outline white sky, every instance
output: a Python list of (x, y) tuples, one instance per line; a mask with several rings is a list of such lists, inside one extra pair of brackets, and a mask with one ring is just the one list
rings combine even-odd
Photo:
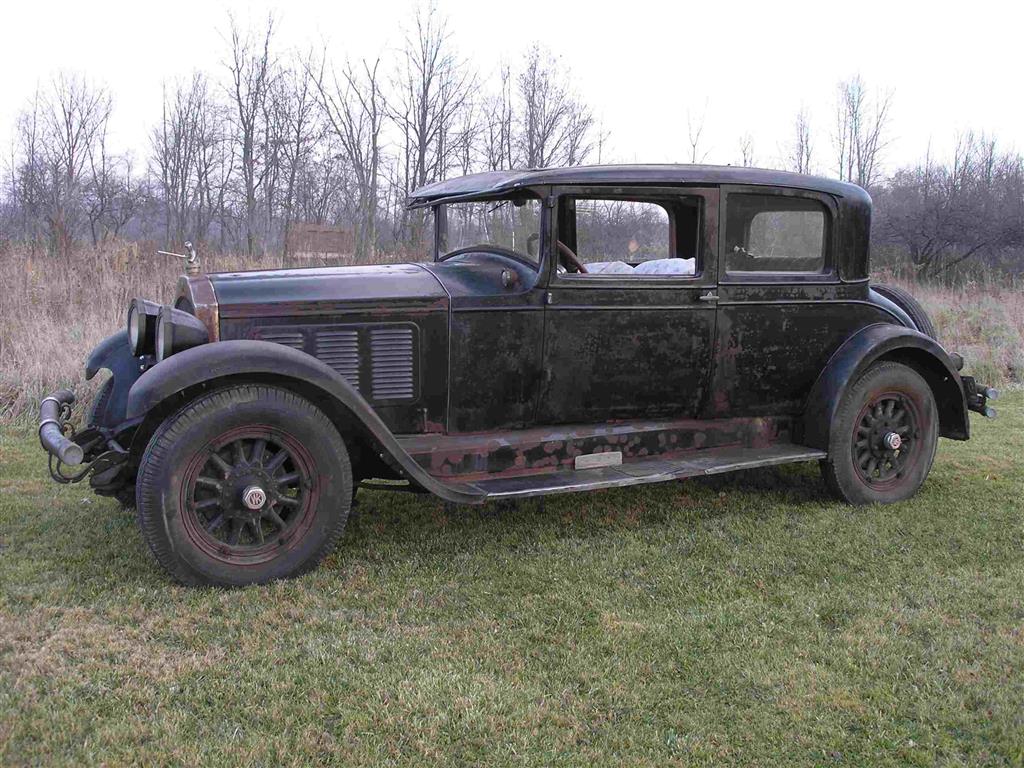
[[(969, 128), (994, 134), (1005, 148), (1024, 149), (1024, 2), (785, 2), (781, 0), (758, 2), (649, 2), (438, 0), (462, 53), (486, 75), (495, 71), (501, 61), (515, 62), (532, 40), (540, 40), (570, 67), (576, 86), (610, 132), (610, 160), (629, 162), (688, 161), (687, 114), (705, 117), (706, 162), (738, 162), (738, 137), (748, 131), (754, 136), (756, 161), (765, 166), (777, 161), (801, 104), (809, 110), (815, 133), (814, 162), (823, 171), (830, 165), (830, 134), (836, 82), (859, 72), (870, 86), (895, 91), (887, 167), (920, 159), (929, 144), (940, 157), (949, 152), (956, 132)], [(401, 25), (412, 14), (414, 0), (243, 2), (224, 0), (7, 2), (0, 9), (0, 151), (9, 158), (12, 122), (38, 84), (45, 84), (60, 70), (79, 72), (108, 87), (114, 96), (113, 142), (141, 159), (146, 156), (149, 131), (159, 115), (162, 81), (187, 76), (194, 68), (221, 75), (229, 10), (241, 21), (261, 21), (272, 10), (278, 21), (280, 49), (327, 46), (333, 58), (385, 55), (402, 41)]]

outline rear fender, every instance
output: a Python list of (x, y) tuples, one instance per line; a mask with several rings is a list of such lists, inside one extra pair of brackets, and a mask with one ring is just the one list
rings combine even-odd
[[(180, 396), (204, 385), (208, 387), (252, 377), (256, 380), (272, 380), (286, 387), (291, 383), (304, 393), (313, 393), (312, 401), (330, 416), (341, 410), (350, 418), (356, 421), (380, 453), (387, 455), (403, 477), (448, 501), (463, 503), (477, 503), (483, 498), (438, 482), (411, 458), (370, 405), (344, 378), (328, 366), (305, 352), (271, 342), (251, 340), (230, 340), (206, 344), (177, 353), (146, 371), (132, 387), (128, 397), (127, 413), (128, 419), (143, 417), (153, 412), (160, 413), (167, 402), (179, 404)], [(347, 419), (333, 419), (342, 430)]]
[(874, 363), (882, 361), (896, 361), (912, 367), (926, 379), (933, 393), (939, 416), (941, 436), (964, 441), (969, 438), (969, 421), (966, 397), (961, 379), (947, 353), (937, 341), (913, 329), (885, 323), (865, 327), (853, 335), (836, 351), (811, 389), (802, 417), (802, 444), (828, 451), (831, 426), (840, 403), (850, 386)]

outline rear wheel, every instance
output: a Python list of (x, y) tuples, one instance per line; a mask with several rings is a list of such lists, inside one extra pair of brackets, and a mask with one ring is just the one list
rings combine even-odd
[(144, 536), (160, 564), (176, 579), (187, 584), (238, 586), (294, 576), (311, 569), (334, 547), (346, 524), (352, 497), (351, 467), (345, 445), (331, 422), (311, 403), (284, 389), (249, 385), (220, 390), (200, 398), (166, 420), (152, 437), (142, 458), (137, 483), (138, 518)]
[(912, 497), (924, 482), (933, 462), (938, 439), (938, 417), (933, 395), (926, 381), (913, 369), (895, 362), (883, 362), (872, 367), (850, 387), (839, 406), (832, 423), (828, 458), (820, 464), (825, 483), (835, 495), (851, 504), (891, 503)]

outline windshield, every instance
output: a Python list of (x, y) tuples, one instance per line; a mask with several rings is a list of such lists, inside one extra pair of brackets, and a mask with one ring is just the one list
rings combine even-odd
[(538, 263), (541, 205), (538, 199), (521, 198), (516, 200), (450, 203), (439, 206), (439, 254), (441, 258), (457, 251), (475, 246), (512, 252), (522, 259), (534, 265)]

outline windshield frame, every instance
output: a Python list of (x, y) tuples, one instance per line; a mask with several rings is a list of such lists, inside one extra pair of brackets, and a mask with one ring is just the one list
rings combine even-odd
[[(549, 206), (545, 204), (546, 196), (539, 190), (529, 188), (495, 195), (468, 195), (464, 197), (445, 199), (430, 206), (434, 215), (434, 262), (441, 262), (469, 252), (490, 252), (512, 259), (539, 273), (544, 267), (548, 248)], [(457, 248), (442, 254), (442, 245), (446, 242), (448, 225), (447, 216), (448, 206), (464, 203), (508, 203), (514, 205), (517, 200), (535, 201), (539, 206), (538, 239), (536, 260), (531, 259), (528, 254), (521, 253), (500, 245), (483, 243)]]

